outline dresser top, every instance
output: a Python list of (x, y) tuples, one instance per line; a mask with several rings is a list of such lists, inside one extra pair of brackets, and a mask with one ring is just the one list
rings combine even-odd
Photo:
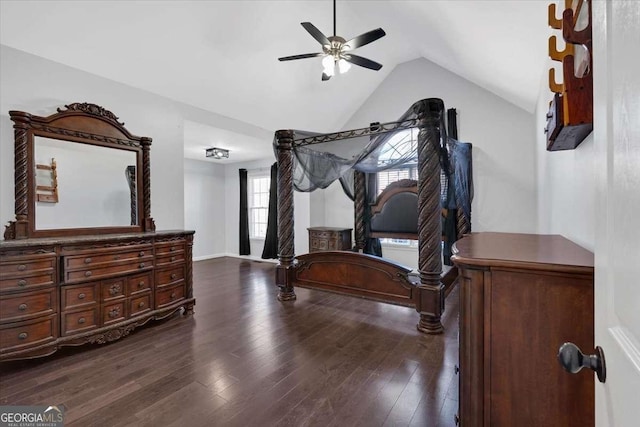
[(456, 265), (486, 267), (508, 267), (526, 269), (593, 273), (594, 258), (593, 253), (559, 235), (518, 234), (510, 233), (480, 232), (467, 235), (454, 244), (452, 259)]
[(102, 242), (114, 240), (134, 239), (157, 238), (169, 237), (173, 235), (190, 235), (195, 233), (195, 231), (189, 230), (165, 230), (161, 231), (134, 233), (110, 234), (86, 235), (58, 237), (37, 238), (10, 240), (0, 240), (0, 249), (18, 248), (37, 245), (42, 246), (64, 244), (86, 243), (97, 242)]

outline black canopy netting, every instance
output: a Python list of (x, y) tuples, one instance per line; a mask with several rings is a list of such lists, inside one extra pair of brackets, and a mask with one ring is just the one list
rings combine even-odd
[[(396, 122), (370, 125), (379, 132), (372, 135), (360, 136), (362, 132), (353, 131), (340, 132), (340, 139), (324, 142), (323, 134), (294, 130), (293, 157), (293, 180), (296, 191), (307, 192), (326, 188), (338, 179), (349, 198), (354, 199), (354, 171), (374, 173), (388, 169), (402, 167), (409, 167), (417, 164), (418, 129), (416, 116), (412, 108)], [(471, 160), (471, 144), (460, 142), (447, 136), (443, 115), (439, 128), (442, 136), (439, 149), (443, 180), (441, 198), (443, 207), (454, 208), (458, 205), (462, 208), (464, 215), (470, 220), (473, 191)], [(453, 185), (455, 198), (450, 196), (451, 192), (447, 191), (449, 185)], [(316, 137), (312, 143), (308, 142), (309, 137)]]

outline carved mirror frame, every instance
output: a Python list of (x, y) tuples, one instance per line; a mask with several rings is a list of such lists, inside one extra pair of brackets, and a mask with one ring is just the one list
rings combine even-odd
[[(15, 220), (6, 225), (4, 236), (5, 240), (45, 237), (57, 237), (75, 235), (130, 233), (155, 231), (155, 225), (150, 212), (150, 154), (151, 138), (134, 136), (124, 126), (113, 113), (95, 104), (87, 103), (74, 103), (65, 106), (66, 109), (58, 108), (56, 113), (47, 117), (42, 117), (19, 111), (9, 111), (10, 118), (14, 122), (15, 142)], [(36, 200), (35, 154), (34, 140), (36, 136), (136, 152), (136, 168), (143, 173), (136, 173), (136, 192), (137, 225), (36, 230), (36, 218), (35, 214)]]

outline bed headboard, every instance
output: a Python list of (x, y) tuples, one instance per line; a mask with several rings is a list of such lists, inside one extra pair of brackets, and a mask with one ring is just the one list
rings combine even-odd
[(418, 240), (418, 213), (417, 180), (404, 179), (392, 183), (378, 196), (376, 203), (371, 206), (371, 237), (384, 238), (411, 239)]

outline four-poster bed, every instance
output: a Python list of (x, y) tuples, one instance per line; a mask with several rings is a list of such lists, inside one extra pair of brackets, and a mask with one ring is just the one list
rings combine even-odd
[[(420, 315), (418, 330), (427, 333), (440, 333), (443, 329), (440, 319), (444, 309), (445, 288), (442, 282), (441, 166), (446, 163), (441, 157), (446, 155), (446, 130), (444, 126), (444, 103), (440, 99), (432, 98), (416, 102), (400, 121), (348, 131), (297, 138), (293, 130), (276, 131), (275, 143), (278, 165), (278, 235), (279, 263), (276, 270), (276, 283), (279, 288), (278, 299), (284, 301), (296, 299), (294, 286), (307, 286), (414, 307)], [(354, 251), (315, 252), (295, 257), (294, 248), (293, 207), (294, 173), (298, 190), (301, 180), (326, 172), (313, 163), (315, 169), (295, 170), (301, 157), (300, 152), (308, 146), (360, 137), (379, 138), (389, 133), (412, 128), (418, 128), (417, 147), (418, 181), (397, 182), (381, 194), (373, 208), (369, 233), (365, 221), (368, 206), (363, 168), (353, 173), (354, 194), (355, 240)], [(417, 281), (409, 278), (410, 269), (388, 260), (362, 253), (367, 239), (371, 237), (392, 237), (418, 240), (419, 257), (418, 264), (419, 272)], [(356, 163), (339, 158), (326, 173), (340, 177)], [(391, 227), (384, 220), (385, 215), (401, 217), (403, 225), (393, 221)], [(306, 190), (325, 187), (314, 183), (307, 186)], [(323, 152), (323, 158), (334, 156)]]

